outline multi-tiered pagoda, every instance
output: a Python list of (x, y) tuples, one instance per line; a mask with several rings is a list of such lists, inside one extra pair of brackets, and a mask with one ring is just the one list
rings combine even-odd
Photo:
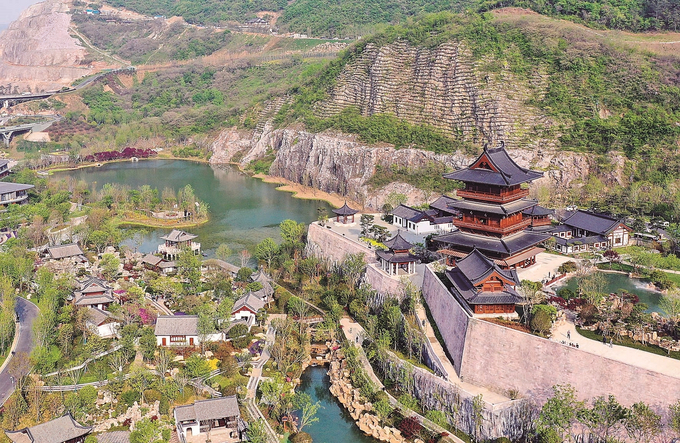
[(458, 180), (465, 183), (465, 188), (456, 192), (462, 199), (449, 203), (449, 206), (460, 211), (460, 218), (454, 221), (457, 231), (434, 238), (434, 242), (443, 248), (439, 251), (447, 256), (449, 264), (453, 265), (457, 259), (467, 256), (475, 247), (489, 258), (505, 269), (529, 266), (535, 262), (535, 256), (544, 250), (536, 245), (548, 238), (548, 234), (527, 230), (533, 220), (525, 211), (537, 205), (537, 201), (528, 198), (529, 191), (521, 185), (542, 177), (543, 173), (520, 167), (510, 157), (501, 142), (501, 146), (490, 149), (485, 145), (483, 153), (468, 167), (445, 175), (447, 179)]

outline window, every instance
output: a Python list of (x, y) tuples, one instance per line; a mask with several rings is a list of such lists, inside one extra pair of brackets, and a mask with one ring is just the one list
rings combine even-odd
[(182, 336), (177, 335), (173, 336), (170, 336), (170, 341), (171, 343), (175, 343), (186, 342), (186, 336)]
[(617, 237), (615, 240), (615, 244), (621, 244), (622, 240), (620, 237)]

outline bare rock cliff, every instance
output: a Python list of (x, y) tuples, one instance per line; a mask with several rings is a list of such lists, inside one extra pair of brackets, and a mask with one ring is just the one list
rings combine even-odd
[(68, 31), (70, 20), (66, 3), (62, 0), (47, 0), (30, 7), (0, 35), (0, 88), (5, 92), (22, 92), (28, 90), (53, 90), (69, 84), (74, 80), (93, 71), (90, 68), (82, 65), (87, 53), (77, 40), (70, 36)]
[[(214, 164), (227, 163), (233, 160), (245, 167), (253, 159), (261, 157), (267, 152), (274, 152), (276, 157), (270, 169), (270, 174), (327, 192), (339, 194), (374, 208), (382, 206), (386, 195), (393, 191), (409, 195), (411, 204), (422, 204), (426, 199), (425, 194), (412, 186), (404, 183), (393, 183), (382, 189), (372, 189), (367, 185), (379, 165), (386, 168), (392, 165), (404, 166), (416, 170), (433, 162), (455, 169), (466, 166), (474, 159), (470, 156), (459, 152), (451, 155), (443, 155), (416, 149), (395, 149), (390, 146), (369, 146), (346, 134), (322, 133), (312, 133), (299, 129), (290, 128), (271, 130), (268, 125), (262, 133), (251, 133), (234, 129), (224, 130), (212, 144), (213, 155), (210, 161)], [(545, 170), (545, 177), (531, 185), (536, 188), (544, 186), (553, 194), (562, 194), (585, 178), (593, 171), (592, 160), (586, 155), (576, 153), (543, 149), (514, 149), (510, 146), (511, 153), (520, 165)], [(621, 159), (615, 158), (611, 161), (623, 163)], [(616, 180), (617, 176), (611, 175), (610, 180)]]
[(445, 133), (475, 144), (490, 140), (505, 140), (510, 146), (535, 148), (541, 146), (554, 147), (555, 135), (545, 136), (546, 130), (553, 125), (552, 120), (541, 113), (539, 109), (527, 104), (530, 99), (542, 97), (546, 88), (544, 75), (538, 70), (527, 79), (519, 79), (504, 66), (497, 67), (497, 72), (490, 73), (489, 64), (501, 65), (490, 59), (474, 60), (469, 49), (463, 43), (447, 42), (435, 48), (415, 47), (403, 40), (381, 46), (369, 43), (359, 56), (345, 67), (339, 76), (328, 100), (317, 106), (317, 113), (323, 117), (331, 116), (350, 106), (360, 109), (362, 114), (391, 113), (412, 123), (432, 125)]

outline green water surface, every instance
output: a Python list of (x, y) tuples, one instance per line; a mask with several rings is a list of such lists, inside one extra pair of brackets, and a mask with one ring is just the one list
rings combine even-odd
[[(624, 274), (612, 273), (604, 273), (607, 283), (605, 290), (606, 293), (618, 293), (623, 291), (635, 294), (639, 297), (639, 301), (648, 305), (648, 312), (663, 312), (659, 306), (661, 295), (659, 292), (646, 289), (647, 283), (640, 280), (631, 278)], [(572, 278), (566, 282), (565, 287), (575, 292), (578, 292), (577, 278)]]
[(318, 421), (302, 429), (311, 435), (314, 443), (377, 443), (377, 440), (364, 434), (356, 425), (349, 414), (329, 391), (330, 385), (330, 379), (327, 374), (327, 368), (319, 366), (307, 368), (303, 373), (298, 391), (304, 392), (310, 395), (313, 403), (319, 401), (322, 407), (317, 413)]
[[(162, 191), (167, 186), (177, 191), (189, 183), (193, 188), (197, 197), (209, 205), (210, 220), (202, 226), (185, 229), (199, 236), (197, 240), (201, 243), (203, 252), (210, 257), (221, 243), (227, 243), (235, 255), (229, 260), (237, 264), (239, 251), (247, 247), (252, 253), (255, 245), (268, 236), (280, 241), (278, 224), (285, 219), (308, 223), (317, 219), (317, 208), (324, 207), (330, 212), (330, 207), (326, 202), (298, 199), (286, 192), (276, 191), (276, 186), (248, 176), (231, 166), (217, 166), (182, 160), (145, 160), (137, 162), (123, 162), (106, 164), (101, 167), (84, 168), (79, 170), (57, 173), (52, 178), (56, 180), (69, 176), (77, 180), (83, 180), (97, 189), (108, 183), (126, 184), (133, 190), (145, 184)], [(122, 243), (145, 253), (154, 252), (161, 241), (159, 237), (167, 233), (170, 229), (149, 229), (142, 234), (138, 234)]]

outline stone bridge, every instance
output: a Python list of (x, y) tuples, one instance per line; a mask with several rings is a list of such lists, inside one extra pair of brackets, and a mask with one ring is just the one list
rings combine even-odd
[(41, 125), (43, 123), (31, 123), (33, 124), (28, 124), (13, 126), (0, 127), (0, 133), (5, 143), (5, 147), (9, 147), (10, 142), (14, 134), (19, 133), (28, 132), (32, 131), (34, 126)]
[(46, 93), (26, 94), (0, 95), (0, 102), (3, 108), (8, 108), (15, 105), (26, 102), (30, 101), (35, 100), (45, 99), (50, 97), (57, 92), (44, 92)]

